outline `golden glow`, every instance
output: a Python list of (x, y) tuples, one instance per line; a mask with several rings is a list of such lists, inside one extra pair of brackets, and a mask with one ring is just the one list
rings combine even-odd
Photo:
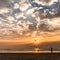
[(38, 48), (36, 48), (34, 49), (35, 53), (38, 53), (40, 49)]
[(40, 38), (35, 38), (34, 40), (34, 44), (37, 45), (40, 43)]
[(0, 42), (4, 43), (13, 44), (36, 44), (34, 45), (42, 44), (44, 42), (55, 42), (60, 41), (60, 35), (56, 35), (54, 36), (48, 37), (47, 35), (46, 37), (38, 36), (34, 37), (30, 36), (26, 37), (22, 37), (12, 38), (14, 37), (10, 38), (0, 38)]

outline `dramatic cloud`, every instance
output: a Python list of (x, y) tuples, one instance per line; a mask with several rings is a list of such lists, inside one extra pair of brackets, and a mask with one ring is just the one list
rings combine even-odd
[(46, 32), (52, 33), (60, 30), (60, 23), (59, 18), (60, 20), (59, 16), (60, 18), (60, 1), (55, 0), (51, 1), (53, 0), (39, 0), (41, 1), (37, 0), (0, 0), (0, 36), (4, 36), (11, 35), (9, 36), (15, 35), (24, 36), (28, 36), (32, 35), (33, 36), (37, 35), (41, 35), (41, 32), (45, 32), (42, 34), (48, 33)]
[(57, 30), (60, 30), (60, 21), (55, 19), (55, 20), (50, 21), (50, 20), (45, 21), (47, 20), (41, 21), (39, 28), (41, 30), (48, 31), (49, 32), (53, 32)]

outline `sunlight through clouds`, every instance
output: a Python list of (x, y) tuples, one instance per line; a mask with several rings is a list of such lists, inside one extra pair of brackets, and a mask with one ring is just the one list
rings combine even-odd
[[(0, 4), (1, 2), (0, 7), (0, 34), (1, 32), (0, 36), (8, 36), (8, 35), (12, 36), (12, 34), (15, 34), (21, 36), (33, 36), (40, 35), (44, 36), (44, 34), (48, 32), (47, 37), (49, 34), (50, 33), (55, 33), (53, 32), (57, 33), (57, 31), (60, 31), (60, 20), (59, 22), (60, 16), (60, 0), (59, 1), (57, 0), (52, 0), (54, 1), (50, 0), (51, 1), (48, 0), (48, 2), (47, 4), (47, 0), (39, 0), (41, 1), (37, 0), (8, 0), (10, 1), (6, 0), (0, 0)], [(40, 33), (43, 32), (43, 34)]]

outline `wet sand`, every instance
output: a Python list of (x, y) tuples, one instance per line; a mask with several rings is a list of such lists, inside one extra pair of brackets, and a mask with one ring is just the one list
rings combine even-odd
[(60, 60), (60, 53), (0, 53), (0, 60)]

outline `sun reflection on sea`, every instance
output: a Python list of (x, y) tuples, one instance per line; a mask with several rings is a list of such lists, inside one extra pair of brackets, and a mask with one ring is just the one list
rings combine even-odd
[(36, 53), (37, 53), (41, 50), (39, 48), (35, 48), (34, 51)]

